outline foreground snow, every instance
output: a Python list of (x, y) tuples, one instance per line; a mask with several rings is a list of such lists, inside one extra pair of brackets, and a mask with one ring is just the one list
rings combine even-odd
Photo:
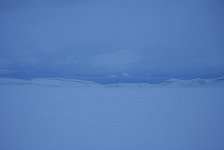
[(82, 83), (78, 86), (59, 86), (61, 83), (50, 82), (49, 80), (36, 80), (35, 85), (33, 81), (29, 84), (24, 84), (24, 81), (19, 82), (11, 81), (11, 85), (5, 79), (5, 83), (1, 82), (0, 91), (0, 149), (3, 150), (223, 150), (224, 146), (223, 142), (224, 136), (224, 89), (222, 86), (198, 88), (193, 87), (189, 88), (169, 87), (164, 86), (150, 87), (144, 86), (133, 88), (122, 86), (118, 88), (113, 86), (104, 86), (88, 82), (84, 87)]

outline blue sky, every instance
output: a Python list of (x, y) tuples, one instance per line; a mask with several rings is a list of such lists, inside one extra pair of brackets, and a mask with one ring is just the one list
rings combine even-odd
[(115, 79), (119, 78), (132, 80), (137, 78), (142, 80), (160, 78), (186, 78), (201, 77), (208, 78), (224, 75), (224, 2), (220, 0), (126, 0), (34, 0), (0, 0), (0, 77), (7, 77), (28, 78), (43, 77), (56, 77), (92, 79)]

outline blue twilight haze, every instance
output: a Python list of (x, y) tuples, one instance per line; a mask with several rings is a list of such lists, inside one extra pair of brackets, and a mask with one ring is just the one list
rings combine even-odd
[(5, 0), (0, 0), (0, 77), (26, 78), (47, 77), (77, 78), (101, 81), (133, 81), (137, 82), (154, 81), (167, 78), (184, 78), (203, 77), (207, 78), (220, 76), (224, 74), (224, 0), (115, 0)]

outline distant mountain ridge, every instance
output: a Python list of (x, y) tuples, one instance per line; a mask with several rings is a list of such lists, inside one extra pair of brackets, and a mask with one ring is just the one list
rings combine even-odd
[(95, 82), (89, 81), (72, 79), (54, 78), (40, 78), (28, 80), (17, 79), (7, 78), (0, 78), (0, 86), (11, 85), (30, 85), (39, 86), (58, 87), (210, 87), (219, 86), (224, 87), (224, 76), (214, 79), (203, 79), (199, 78), (187, 80), (174, 79), (170, 79), (165, 81), (158, 84), (142, 83), (124, 83), (104, 84), (100, 84)]
[(0, 78), (0, 85), (30, 85), (41, 86), (58, 87), (64, 86), (73, 87), (85, 87), (96, 86), (100, 86), (102, 85), (91, 81), (87, 81), (81, 80), (72, 79), (54, 78), (39, 78), (28, 80), (15, 79), (7, 78)]
[(194, 86), (220, 86), (224, 85), (224, 77), (220, 77), (216, 79), (203, 79), (199, 78), (186, 80), (174, 79), (167, 80), (160, 84), (162, 85), (169, 86), (167, 85), (179, 86), (183, 86), (187, 87)]

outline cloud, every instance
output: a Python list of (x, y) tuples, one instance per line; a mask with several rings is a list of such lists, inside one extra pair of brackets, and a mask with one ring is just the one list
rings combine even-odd
[(0, 68), (0, 75), (4, 75), (9, 74), (16, 73), (16, 71), (8, 70), (9, 69)]
[(95, 68), (100, 68), (105, 69), (105, 68), (113, 70), (121, 70), (130, 68), (133, 65), (139, 62), (140, 61), (140, 57), (138, 53), (134, 52), (124, 51), (117, 51), (110, 53), (106, 53), (100, 54), (91, 58), (90, 63), (91, 66)]
[[(84, 0), (0, 0), (0, 66), (1, 72), (16, 71), (15, 75), (22, 74), (29, 76), (35, 76), (39, 74), (56, 76), (57, 74), (66, 75), (104, 76), (113, 75), (110, 77), (122, 76), (122, 72), (133, 77), (140, 74), (151, 74), (151, 76), (165, 75), (182, 76), (189, 74), (208, 74), (209, 72), (222, 73), (224, 64), (223, 57), (224, 53), (223, 49), (224, 45), (223, 40), (224, 31), (223, 28), (224, 24), (223, 15), (220, 3), (212, 1), (208, 3), (202, 0), (192, 0), (181, 3), (175, 1), (169, 2), (162, 0), (159, 4), (152, 1), (143, 0), (137, 1), (121, 1), (117, 0), (111, 1), (93, 0), (95, 1)], [(30, 72), (24, 71), (25, 70), (30, 70)]]
[(75, 4), (85, 3), (89, 0), (74, 0), (76, 1), (72, 0), (18, 0), (20, 1), (16, 0), (1, 0), (0, 3), (0, 8), (19, 8), (23, 6), (49, 6), (47, 7), (52, 6), (59, 6)]
[(11, 62), (8, 60), (0, 58), (0, 75), (10, 74), (16, 72), (9, 69), (8, 70), (8, 66), (9, 66)]

